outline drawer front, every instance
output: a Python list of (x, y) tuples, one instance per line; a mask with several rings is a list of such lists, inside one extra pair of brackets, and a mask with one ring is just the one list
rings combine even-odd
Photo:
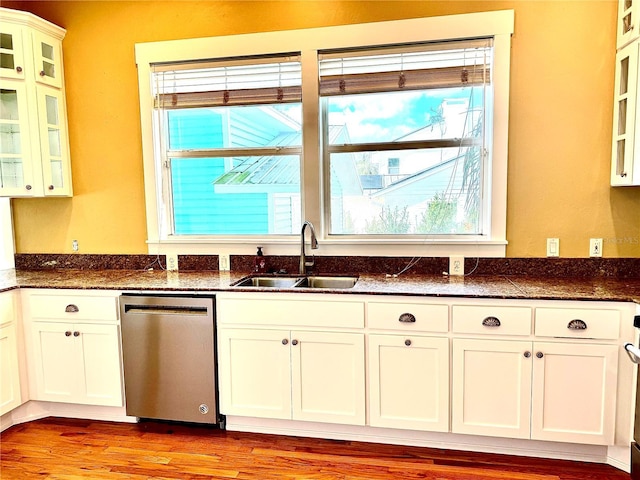
[(272, 299), (246, 298), (226, 298), (217, 300), (218, 323), (225, 324), (268, 325), (325, 327), (352, 328), (364, 328), (364, 302), (360, 301), (349, 302), (333, 301), (318, 301), (287, 299), (278, 300)]
[(454, 305), (452, 308), (452, 319), (453, 331), (457, 333), (501, 335), (531, 335), (532, 311), (531, 307), (468, 305)]
[(78, 295), (72, 295), (31, 294), (29, 298), (29, 302), (31, 317), (35, 319), (45, 320), (49, 319), (56, 320), (68, 320), (72, 321), (85, 320), (97, 320), (101, 321), (114, 320), (118, 320), (118, 301), (117, 297), (104, 296)]
[(536, 308), (535, 317), (535, 336), (601, 339), (618, 339), (620, 330), (620, 312), (616, 310), (594, 309), (552, 308)]
[(444, 333), (448, 332), (449, 325), (448, 316), (448, 305), (437, 305), (406, 303), (390, 303), (368, 302), (368, 309), (367, 323), (369, 328), (378, 329), (409, 331), (436, 332)]

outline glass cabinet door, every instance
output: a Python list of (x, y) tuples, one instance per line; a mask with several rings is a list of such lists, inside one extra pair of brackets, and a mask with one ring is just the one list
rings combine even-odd
[(71, 191), (68, 150), (64, 101), (61, 92), (55, 89), (39, 86), (37, 90), (38, 94), (38, 106), (40, 122), (40, 136), (44, 190), (44, 195), (69, 195)]
[(638, 38), (640, 34), (638, 20), (639, 6), (640, 0), (618, 0), (617, 43), (617, 47), (618, 49), (623, 47), (633, 40)]
[(62, 78), (62, 64), (61, 62), (62, 54), (60, 42), (51, 37), (39, 32), (33, 32), (33, 51), (36, 81), (40, 83), (58, 88), (62, 88), (61, 76)]
[(34, 195), (31, 158), (31, 145), (27, 106), (26, 89), (21, 81), (2, 79), (0, 91), (0, 196), (30, 196)]
[(24, 55), (23, 50), (24, 46), (23, 41), (23, 30), (17, 26), (5, 24), (0, 24), (0, 75), (4, 78), (9, 78), (24, 79), (25, 75)]
[(612, 150), (611, 185), (629, 185), (631, 181), (631, 166), (633, 161), (636, 126), (636, 111), (638, 68), (638, 43), (634, 42), (619, 51), (616, 57), (616, 63), (614, 95), (614, 116)]

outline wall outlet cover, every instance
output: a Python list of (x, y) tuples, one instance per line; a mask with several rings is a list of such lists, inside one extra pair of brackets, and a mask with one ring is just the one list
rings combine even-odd
[(456, 275), (460, 276), (464, 275), (464, 256), (449, 256), (449, 275)]
[(591, 257), (602, 257), (603, 239), (601, 238), (591, 238), (590, 240), (589, 255)]
[(219, 254), (219, 270), (222, 271), (229, 271), (230, 269), (230, 258), (229, 254)]
[(166, 267), (168, 271), (177, 271), (178, 269), (178, 255), (176, 254), (167, 254), (166, 257)]

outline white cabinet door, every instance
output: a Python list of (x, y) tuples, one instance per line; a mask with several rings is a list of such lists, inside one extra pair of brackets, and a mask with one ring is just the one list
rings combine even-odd
[(291, 395), (289, 330), (264, 330), (230, 329), (219, 329), (219, 352), (218, 357), (220, 401), (221, 414), (286, 419), (291, 419)]
[(55, 323), (47, 322), (33, 322), (32, 331), (35, 345), (33, 350), (34, 354), (36, 377), (36, 392), (34, 398), (38, 400), (110, 406), (123, 406), (118, 329), (116, 325)]
[(24, 52), (25, 44), (23, 36), (30, 33), (24, 30), (22, 26), (2, 22), (0, 26), (0, 35), (1, 39), (0, 46), (0, 76), (4, 78), (11, 78), (23, 80), (25, 77), (25, 71), (32, 67), (29, 65), (25, 65), (25, 57)]
[(369, 422), (372, 426), (446, 432), (449, 428), (449, 340), (445, 338), (414, 336), (381, 335), (371, 334), (368, 339), (370, 404)]
[(461, 433), (518, 438), (530, 438), (531, 377), (532, 369), (531, 342), (523, 341), (506, 341), (463, 339), (453, 339), (452, 432)]
[(37, 82), (59, 89), (63, 87), (62, 80), (63, 67), (62, 62), (62, 50), (61, 41), (51, 36), (39, 31), (34, 30), (32, 35), (33, 49), (33, 61), (35, 72), (35, 78)]
[(119, 346), (118, 325), (83, 324), (75, 326), (74, 334), (80, 332), (75, 338), (80, 356), (77, 374), (81, 375), (78, 384), (81, 389), (79, 394), (82, 399), (81, 403), (110, 406), (122, 406), (123, 402), (120, 361), (121, 355)]
[(365, 425), (365, 372), (364, 335), (357, 333), (335, 333), (296, 331), (291, 333), (291, 354), (293, 401), (293, 419), (359, 425)]
[[(15, 325), (12, 323), (0, 328), (0, 416), (21, 405), (20, 380), (17, 347), (17, 337)], [(12, 301), (10, 297), (8, 301)]]
[(612, 445), (614, 440), (616, 386), (618, 358), (618, 345), (606, 345), (551, 343), (535, 342), (534, 347), (535, 354), (533, 362), (533, 397), (531, 431), (531, 438), (541, 440)]
[(67, 125), (65, 102), (63, 91), (39, 84), (36, 88), (39, 115), (38, 119), (39, 123), (40, 151), (42, 166), (42, 173), (45, 196), (70, 196), (72, 192)]
[(79, 377), (77, 372), (82, 366), (78, 363), (79, 355), (73, 335), (73, 324), (62, 323), (33, 322), (32, 331), (35, 344), (34, 350), (36, 377), (36, 391), (33, 399), (37, 400), (80, 403), (81, 399), (79, 393), (78, 381)]

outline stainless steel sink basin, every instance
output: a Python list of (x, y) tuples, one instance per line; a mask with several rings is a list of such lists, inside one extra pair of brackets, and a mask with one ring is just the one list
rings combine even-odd
[(353, 288), (359, 277), (329, 276), (310, 276), (304, 278), (294, 286), (305, 288), (314, 288), (337, 289), (346, 289)]
[(279, 288), (283, 289), (300, 287), (301, 288), (334, 289), (346, 289), (353, 288), (359, 277), (347, 276), (322, 276), (292, 277), (270, 276), (250, 276), (242, 279), (233, 285), (235, 287), (251, 287), (274, 288)]
[(233, 286), (240, 287), (260, 287), (283, 288), (290, 288), (296, 286), (296, 284), (302, 280), (300, 277), (268, 277), (256, 276), (254, 277), (248, 277), (238, 282)]

